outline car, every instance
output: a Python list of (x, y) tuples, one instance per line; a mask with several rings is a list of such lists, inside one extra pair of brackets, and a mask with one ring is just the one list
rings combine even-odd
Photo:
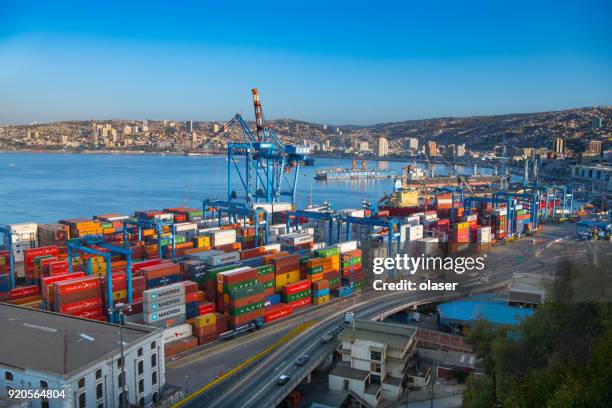
[(302, 366), (309, 360), (310, 356), (306, 355), (303, 355), (296, 359), (295, 364), (298, 366)]
[(334, 337), (334, 334), (332, 333), (327, 333), (321, 337), (321, 342), (323, 343), (327, 343), (331, 341)]
[(286, 384), (289, 380), (291, 378), (287, 375), (283, 374), (278, 377), (277, 382), (278, 385), (282, 385)]

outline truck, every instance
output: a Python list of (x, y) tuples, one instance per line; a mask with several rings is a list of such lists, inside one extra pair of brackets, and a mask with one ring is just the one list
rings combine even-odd
[(344, 321), (346, 324), (350, 324), (353, 322), (354, 318), (354, 313), (352, 312), (345, 312), (344, 317)]
[(225, 332), (219, 335), (219, 340), (229, 340), (241, 334), (248, 332), (252, 332), (260, 329), (264, 326), (264, 322), (263, 318), (257, 318), (245, 325), (236, 328), (236, 329)]

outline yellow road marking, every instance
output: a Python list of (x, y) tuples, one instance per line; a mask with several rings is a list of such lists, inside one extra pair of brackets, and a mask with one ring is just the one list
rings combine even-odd
[(292, 339), (316, 323), (314, 319), (301, 324), (290, 330), (289, 332), (276, 342), (260, 352), (251, 357), (222, 375), (176, 403), (171, 408), (178, 408), (191, 401), (201, 394), (232, 375), (244, 368), (249, 364), (263, 357), (271, 352), (282, 344)]

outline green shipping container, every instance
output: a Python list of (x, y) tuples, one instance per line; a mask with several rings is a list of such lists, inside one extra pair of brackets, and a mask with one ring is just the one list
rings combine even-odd
[(328, 257), (341, 254), (340, 253), (340, 249), (337, 247), (330, 247), (326, 248), (320, 249), (314, 252), (315, 256), (320, 257)]
[(339, 277), (336, 277), (329, 280), (329, 285), (331, 286), (335, 285), (339, 283)]
[(255, 311), (255, 310), (262, 309), (264, 306), (264, 302), (262, 301), (250, 305), (235, 309), (230, 309), (228, 313), (232, 316), (238, 316)]
[(237, 300), (245, 298), (254, 295), (258, 294), (263, 293), (264, 289), (263, 284), (256, 284), (251, 286), (250, 286), (230, 291), (229, 294), (229, 298), (233, 300)]
[(301, 265), (305, 265), (307, 262), (309, 260), (315, 257), (313, 256), (315, 255), (308, 255), (301, 258), (300, 259), (300, 263)]
[(263, 283), (263, 287), (264, 289), (275, 288), (275, 282), (276, 281), (272, 280), (271, 281)]
[(290, 303), (294, 301), (308, 297), (310, 297), (311, 293), (311, 289), (306, 289), (306, 290), (293, 294), (284, 297), (284, 302), (286, 303)]
[(229, 285), (224, 284), (223, 288), (225, 294), (226, 293), (234, 291), (252, 286), (257, 284), (257, 279), (249, 279), (251, 280), (247, 280)]
[(312, 268), (308, 268), (306, 272), (309, 274), (315, 274), (323, 272), (323, 266), (319, 266)]
[(275, 271), (275, 266), (272, 264), (268, 264), (270, 265), (264, 265), (257, 267), (257, 274), (258, 276), (262, 276), (276, 272)]

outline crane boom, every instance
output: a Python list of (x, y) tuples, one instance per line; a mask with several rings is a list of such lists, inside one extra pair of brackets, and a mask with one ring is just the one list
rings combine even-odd
[(253, 100), (255, 115), (257, 135), (260, 142), (264, 140), (264, 126), (263, 113), (261, 105), (259, 93), (257, 87), (252, 89)]

